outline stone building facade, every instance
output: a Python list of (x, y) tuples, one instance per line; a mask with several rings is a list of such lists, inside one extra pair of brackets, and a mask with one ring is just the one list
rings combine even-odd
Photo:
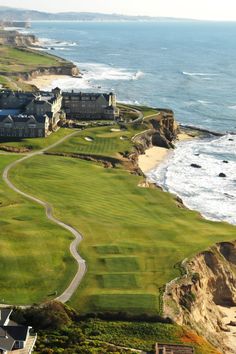
[(97, 93), (77, 93), (73, 92), (63, 92), (63, 97), (62, 106), (67, 118), (74, 120), (114, 120), (119, 114), (116, 103), (116, 97), (114, 93), (105, 94)]
[(61, 116), (62, 94), (40, 92), (36, 94), (30, 93), (6, 91), (2, 91), (0, 94), (0, 136), (3, 137), (47, 137), (57, 126)]
[(74, 120), (114, 120), (119, 114), (116, 104), (116, 96), (112, 93), (108, 94), (92, 93), (88, 93), (62, 92), (58, 87), (49, 92), (40, 91), (35, 93), (29, 92), (15, 92), (7, 90), (0, 91), (0, 137), (45, 137), (57, 128), (61, 117)]

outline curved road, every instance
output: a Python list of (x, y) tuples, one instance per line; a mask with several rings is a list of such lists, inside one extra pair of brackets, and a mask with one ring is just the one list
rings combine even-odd
[(77, 249), (79, 244), (83, 238), (81, 234), (77, 230), (71, 226), (60, 221), (53, 216), (53, 210), (52, 206), (48, 203), (43, 201), (20, 190), (9, 180), (9, 171), (17, 165), (22, 162), (34, 156), (42, 154), (46, 151), (60, 144), (70, 137), (77, 134), (77, 132), (73, 132), (73, 133), (66, 136), (61, 139), (55, 143), (43, 149), (29, 154), (25, 156), (20, 159), (15, 161), (6, 167), (3, 172), (3, 179), (12, 190), (26, 198), (30, 200), (39, 204), (45, 208), (47, 218), (59, 226), (67, 230), (72, 233), (75, 238), (70, 245), (70, 252), (73, 257), (76, 261), (78, 265), (77, 273), (76, 274), (69, 285), (62, 294), (58, 296), (55, 300), (59, 301), (63, 303), (67, 302), (71, 297), (74, 293), (80, 284), (86, 272), (86, 264), (84, 259), (78, 254)]

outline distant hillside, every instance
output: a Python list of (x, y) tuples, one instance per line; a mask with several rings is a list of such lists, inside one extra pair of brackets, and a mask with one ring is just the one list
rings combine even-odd
[(153, 21), (178, 20), (182, 19), (176, 19), (159, 17), (137, 16), (131, 16), (115, 14), (88, 13), (86, 12), (73, 12), (51, 13), (43, 12), (32, 10), (12, 8), (3, 6), (0, 6), (0, 21), (29, 21), (27, 20), (36, 21), (67, 21), (65, 20), (72, 21)]

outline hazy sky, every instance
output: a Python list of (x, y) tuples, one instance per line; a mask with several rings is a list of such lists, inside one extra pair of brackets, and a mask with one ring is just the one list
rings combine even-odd
[(145, 15), (160, 16), (177, 17), (219, 20), (236, 20), (236, 0), (67, 0), (69, 1), (61, 0), (0, 0), (0, 5), (15, 7), (21, 7), (52, 12), (69, 11), (83, 11), (94, 12), (115, 13), (135, 15)]

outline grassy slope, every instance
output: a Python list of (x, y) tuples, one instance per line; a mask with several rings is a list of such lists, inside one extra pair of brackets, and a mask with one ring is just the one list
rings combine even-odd
[[(113, 321), (107, 321), (95, 319), (87, 319), (89, 320), (74, 322), (69, 327), (58, 330), (48, 330), (38, 331), (38, 335), (36, 344), (35, 353), (48, 353), (53, 350), (53, 353), (63, 353), (65, 348), (71, 353), (103, 354), (120, 353), (132, 353), (131, 351), (109, 346), (108, 342), (119, 347), (130, 348), (134, 348), (138, 350), (142, 350), (154, 353), (153, 350), (156, 342), (163, 343), (169, 343), (193, 346), (196, 354), (219, 354), (219, 352), (203, 339), (187, 329), (177, 325), (158, 323)], [(72, 333), (75, 340), (71, 339), (73, 337), (67, 335)]]
[[(93, 163), (70, 158), (46, 156), (38, 156), (24, 162), (12, 172), (11, 177), (20, 188), (41, 197), (54, 205), (58, 217), (78, 228), (84, 235), (85, 239), (81, 246), (80, 251), (88, 262), (88, 272), (79, 289), (72, 300), (72, 305), (84, 312), (107, 310), (155, 313), (160, 310), (158, 296), (160, 287), (178, 275), (178, 270), (174, 268), (175, 264), (187, 257), (191, 257), (196, 253), (219, 241), (235, 239), (235, 228), (227, 224), (210, 222), (203, 219), (197, 213), (177, 207), (175, 200), (172, 196), (157, 189), (145, 189), (137, 186), (142, 178), (131, 175), (121, 167), (114, 169), (105, 169), (100, 165)], [(58, 149), (72, 152), (84, 149), (84, 143), (81, 137), (81, 132), (78, 136), (67, 141)], [(104, 147), (97, 145), (93, 152), (107, 154), (114, 153), (117, 136)], [(96, 134), (91, 130), (87, 130), (86, 135)], [(101, 128), (101, 134), (105, 134), (105, 128)], [(112, 134), (107, 127), (107, 134)]]
[(63, 60), (45, 53), (42, 53), (34, 51), (20, 49), (9, 46), (0, 46), (0, 71), (3, 72), (17, 73), (20, 72), (27, 72), (40, 67), (46, 67), (64, 65), (62, 64), (66, 62)]
[[(0, 250), (0, 284), (1, 288), (0, 295), (0, 303), (28, 304), (50, 298), (46, 295), (56, 291), (61, 292), (69, 282), (76, 270), (76, 266), (70, 256), (68, 249), (71, 238), (70, 234), (48, 221), (42, 208), (22, 198), (8, 188), (3, 181), (0, 181)], [(2, 174), (3, 168), (16, 158), (8, 155), (0, 155), (0, 173)]]
[[(41, 67), (45, 67), (60, 66), (65, 65), (66, 61), (62, 59), (50, 55), (46, 53), (42, 53), (40, 52), (20, 49), (9, 46), (0, 46), (0, 72), (2, 73), (0, 77), (0, 84), (7, 88), (12, 89), (26, 89), (30, 90), (31, 86), (24, 83), (20, 81), (17, 77), (17, 73), (22, 72), (29, 72), (33, 70)], [(4, 75), (8, 73), (15, 74), (15, 76), (7, 77)]]

